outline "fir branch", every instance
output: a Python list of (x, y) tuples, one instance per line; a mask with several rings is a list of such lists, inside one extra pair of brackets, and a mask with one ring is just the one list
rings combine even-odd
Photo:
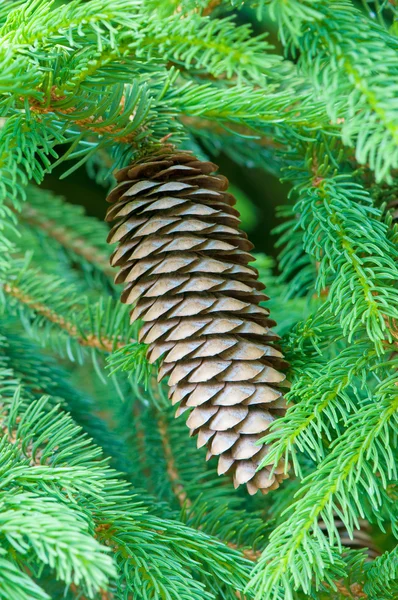
[[(358, 512), (363, 517), (363, 505), (358, 498), (361, 489), (368, 496), (376, 519), (382, 501), (382, 491), (389, 478), (394, 478), (396, 467), (390, 442), (397, 432), (398, 399), (396, 393), (396, 378), (394, 376), (379, 385), (375, 393), (375, 402), (366, 403), (349, 419), (346, 431), (332, 446), (332, 450), (316, 471), (305, 479), (297, 500), (289, 509), (290, 515), (285, 523), (276, 528), (270, 536), (270, 542), (254, 571), (250, 586), (258, 599), (289, 598), (293, 590), (299, 587), (306, 593), (310, 593), (315, 578), (316, 585), (324, 581), (332, 585), (331, 572), (336, 571), (336, 563), (332, 569), (333, 559), (330, 554), (335, 540), (339, 540), (332, 515), (336, 508), (349, 533), (357, 521)], [(329, 538), (325, 538), (317, 523), (320, 517), (325, 522)], [(303, 569), (304, 564), (311, 565), (310, 569)]]
[(209, 20), (198, 14), (191, 13), (187, 19), (182, 19), (180, 14), (159, 21), (155, 20), (143, 30), (143, 39), (131, 45), (139, 57), (161, 56), (163, 60), (170, 60), (176, 67), (180, 65), (189, 72), (204, 71), (218, 78), (230, 79), (235, 76), (240, 83), (246, 81), (263, 85), (267, 77), (275, 78), (282, 60), (280, 56), (268, 52), (273, 48), (265, 39), (265, 35), (253, 37), (250, 27), (246, 25), (237, 26), (231, 18)]
[(27, 201), (21, 207), (20, 219), (28, 224), (45, 232), (45, 234), (54, 239), (74, 257), (80, 257), (102, 271), (109, 277), (115, 273), (109, 264), (109, 257), (108, 244), (106, 244), (107, 226), (96, 219), (85, 216), (83, 208), (66, 203), (63, 199), (44, 189), (39, 189), (29, 186), (27, 190)]
[[(0, 522), (0, 536), (4, 536), (7, 541), (7, 545), (28, 558), (32, 550), (44, 564), (48, 564), (55, 571), (56, 575), (68, 585), (72, 581), (86, 589), (89, 596), (93, 597), (95, 591), (107, 585), (109, 577), (114, 577), (116, 573), (112, 560), (106, 553), (108, 549), (99, 545), (97, 541), (88, 535), (88, 524), (73, 511), (51, 499), (45, 499), (32, 494), (7, 494), (0, 498), (1, 511)], [(73, 543), (64, 543), (69, 539)]]
[[(344, 333), (351, 336), (362, 327), (366, 328), (367, 334), (374, 343), (379, 352), (383, 352), (383, 341), (391, 342), (391, 335), (385, 322), (397, 318), (398, 297), (395, 283), (398, 279), (398, 273), (395, 248), (388, 239), (386, 226), (381, 220), (381, 212), (371, 207), (369, 195), (345, 175), (324, 178), (320, 177), (297, 188), (299, 198), (295, 208), (296, 213), (300, 216), (297, 225), (305, 231), (303, 240), (306, 251), (318, 262), (317, 288), (318, 292), (328, 287), (328, 302), (332, 313), (338, 314)], [(361, 230), (357, 229), (361, 222)]]
[(25, 573), (8, 559), (1, 555), (5, 553), (4, 549), (0, 548), (0, 596), (4, 600), (9, 600), (11, 597), (20, 600), (50, 600), (50, 596), (43, 590)]
[(366, 572), (367, 578), (367, 582), (365, 586), (366, 593), (371, 597), (376, 597), (380, 600), (393, 600), (398, 591), (398, 545), (389, 552), (384, 553), (382, 556), (376, 558), (374, 562), (370, 564)]
[[(350, 414), (354, 414), (357, 400), (355, 390), (379, 361), (376, 352), (366, 340), (356, 340), (354, 347), (350, 346), (341, 349), (336, 357), (325, 356), (311, 357), (306, 353), (301, 359), (297, 357), (294, 363), (294, 379), (292, 387), (287, 396), (287, 400), (291, 400), (295, 403), (288, 410), (286, 416), (281, 418), (266, 439), (271, 445), (269, 458), (276, 463), (282, 457), (292, 461), (297, 474), (301, 475), (301, 469), (296, 452), (305, 452), (315, 461), (320, 462), (325, 456), (325, 439), (329, 444), (336, 435), (339, 435)], [(296, 337), (301, 337), (304, 331), (299, 329)], [(294, 348), (295, 339), (293, 335), (291, 342)], [(323, 312), (320, 321), (326, 318)]]
[(73, 286), (66, 286), (62, 279), (41, 273), (39, 269), (30, 269), (25, 261), (21, 264), (16, 263), (2, 275), (3, 283), (3, 295), (11, 301), (9, 308), (18, 311), (25, 316), (25, 325), (32, 330), (46, 343), (54, 343), (52, 332), (58, 332), (57, 351), (65, 344), (70, 356), (73, 356), (72, 347), (80, 360), (83, 358), (82, 349), (87, 347), (102, 352), (109, 352), (122, 347), (128, 342), (133, 340), (132, 329), (128, 322), (128, 311), (119, 305), (115, 311), (115, 300), (102, 298), (94, 305), (86, 298), (77, 293)]
[[(368, 162), (375, 172), (377, 181), (390, 177), (390, 171), (398, 167), (398, 115), (393, 101), (394, 89), (398, 81), (398, 71), (396, 65), (397, 43), (384, 29), (365, 17), (347, 0), (319, 1), (309, 0), (286, 2), (279, 0), (266, 0), (271, 15), (278, 23), (281, 36), (288, 48), (300, 51), (299, 70), (312, 81), (320, 97), (324, 101), (333, 123), (342, 122), (342, 141), (349, 146), (355, 143), (357, 161), (364, 164)], [(377, 66), (373, 69), (369, 59), (370, 55), (377, 56)], [(340, 101), (343, 96), (345, 100), (344, 107)]]

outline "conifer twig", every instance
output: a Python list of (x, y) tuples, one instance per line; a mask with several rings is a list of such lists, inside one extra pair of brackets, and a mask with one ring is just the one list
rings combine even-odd
[(202, 11), (203, 16), (209, 16), (217, 7), (221, 5), (222, 1), (223, 0), (210, 0), (206, 8)]
[[(108, 125), (103, 125), (103, 118), (101, 117), (88, 116), (88, 117), (73, 120), (73, 124), (84, 130), (90, 131), (98, 135), (111, 135), (113, 140), (121, 143), (132, 144), (138, 132), (137, 131), (127, 135), (120, 135), (124, 129), (124, 127), (120, 127), (116, 124)], [(38, 114), (38, 115), (43, 114), (53, 113), (59, 117), (64, 118), (70, 116), (76, 111), (76, 107), (69, 107), (62, 110), (59, 108), (51, 105), (45, 106), (42, 105), (36, 101), (32, 101), (30, 108), (32, 112)], [(64, 98), (55, 98), (58, 100), (62, 100)], [(121, 102), (121, 107), (124, 105)]]
[(51, 219), (44, 216), (37, 209), (27, 202), (22, 205), (21, 215), (21, 219), (41, 229), (67, 249), (71, 250), (82, 257), (88, 262), (98, 267), (108, 276), (114, 276), (114, 271), (109, 263), (109, 258), (93, 246), (90, 246), (83, 237), (75, 238), (68, 229)]
[(338, 591), (345, 597), (350, 598), (353, 600), (357, 600), (364, 599), (368, 598), (368, 596), (363, 590), (362, 586), (358, 583), (354, 583), (349, 586), (349, 590), (341, 581), (337, 581), (335, 584)]
[(111, 353), (113, 350), (123, 348), (125, 344), (119, 341), (115, 342), (113, 339), (99, 337), (92, 334), (83, 337), (76, 326), (62, 316), (58, 314), (42, 303), (37, 302), (17, 286), (7, 283), (2, 287), (5, 292), (27, 306), (41, 316), (45, 317), (52, 323), (57, 325), (75, 339), (82, 346), (86, 346)]
[(176, 466), (167, 432), (167, 425), (165, 417), (163, 415), (159, 415), (158, 420), (158, 427), (161, 437), (167, 468), (167, 472), (169, 476), (173, 491), (181, 507), (191, 507), (193, 503), (189, 498), (181, 482)]
[(233, 132), (238, 135), (251, 138), (257, 144), (262, 147), (277, 149), (282, 149), (282, 144), (275, 139), (268, 136), (258, 134), (249, 128), (242, 125), (232, 124), (229, 127), (229, 131), (224, 128), (215, 122), (205, 118), (186, 115), (180, 115), (178, 119), (182, 122), (184, 126), (198, 130), (203, 129), (219, 135), (226, 135), (230, 132)]
[[(167, 465), (167, 472), (172, 485), (173, 491), (178, 500), (181, 507), (191, 508), (193, 504), (181, 482), (181, 479), (178, 472), (173, 454), (171, 445), (168, 436), (166, 419), (162, 414), (158, 418), (158, 428), (160, 433), (166, 461)], [(224, 542), (232, 549), (236, 550), (242, 553), (245, 558), (254, 562), (261, 556), (261, 551), (255, 551), (249, 548), (243, 548), (232, 542)]]

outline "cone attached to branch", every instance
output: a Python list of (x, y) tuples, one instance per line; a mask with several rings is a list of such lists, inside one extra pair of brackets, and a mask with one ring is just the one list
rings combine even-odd
[(166, 149), (117, 172), (118, 185), (107, 198), (112, 205), (107, 212), (107, 221), (116, 221), (107, 241), (119, 244), (111, 259), (111, 265), (121, 267), (115, 282), (125, 284), (122, 301), (133, 306), (131, 320), (142, 319), (140, 340), (148, 345), (148, 361), (162, 360), (158, 378), (168, 377), (170, 399), (177, 408), (176, 416), (189, 411), (187, 423), (192, 435), (198, 435), (197, 447), (208, 446), (208, 457), (218, 456), (218, 474), (232, 472), (235, 486), (245, 484), (252, 495), (259, 489), (265, 492), (277, 488), (286, 475), (283, 463), (271, 475), (271, 467), (257, 471), (258, 465), (266, 459), (269, 448), (258, 443), (276, 418), (285, 413), (286, 406), (281, 389), (286, 376), (281, 371), (287, 366), (280, 351), (273, 345), (278, 336), (270, 329), (275, 324), (269, 317), (269, 311), (259, 304), (268, 298), (260, 291), (265, 287), (257, 279), (258, 271), (248, 264), (254, 259), (249, 253), (253, 246), (239, 228), (239, 214), (233, 207), (236, 199), (227, 191), (228, 179), (214, 173), (218, 167), (210, 162), (199, 161), (190, 153)]

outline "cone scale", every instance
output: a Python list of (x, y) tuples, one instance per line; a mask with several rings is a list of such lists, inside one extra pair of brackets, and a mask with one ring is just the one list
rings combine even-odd
[(277, 488), (286, 476), (283, 463), (279, 464), (271, 476), (271, 465), (257, 472), (258, 465), (266, 459), (269, 447), (259, 444), (274, 420), (287, 412), (283, 392), (286, 364), (275, 343), (278, 337), (271, 329), (275, 322), (269, 319), (269, 310), (259, 305), (266, 299), (257, 271), (248, 264), (254, 260), (249, 252), (253, 247), (245, 233), (239, 230), (239, 214), (233, 207), (236, 199), (227, 191), (228, 179), (214, 173), (218, 167), (212, 163), (200, 161), (190, 153), (166, 149), (136, 162), (116, 173), (118, 184), (108, 197), (110, 204), (106, 219), (115, 223), (108, 237), (109, 243), (118, 245), (111, 258), (111, 265), (120, 269), (115, 280), (125, 285), (121, 300), (132, 305), (131, 320), (142, 320), (139, 340), (148, 345), (147, 357), (151, 363), (160, 358), (159, 380), (168, 376), (169, 396), (173, 405), (177, 405), (176, 416), (187, 413), (187, 424), (192, 435), (197, 435), (197, 447), (208, 446), (207, 458), (218, 456), (218, 474), (231, 473), (235, 487), (245, 483), (250, 494), (260, 490), (264, 493)]

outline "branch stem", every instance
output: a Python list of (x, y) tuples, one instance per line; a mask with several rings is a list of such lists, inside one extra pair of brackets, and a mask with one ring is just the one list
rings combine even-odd
[(37, 302), (17, 286), (6, 283), (3, 288), (4, 292), (15, 298), (20, 302), (26, 305), (38, 314), (42, 316), (49, 321), (57, 325), (69, 335), (74, 338), (82, 346), (86, 346), (110, 353), (116, 349), (120, 349), (126, 345), (119, 341), (115, 342), (112, 338), (101, 337), (90, 334), (86, 336), (81, 333), (78, 328), (65, 318), (54, 311), (43, 303)]

